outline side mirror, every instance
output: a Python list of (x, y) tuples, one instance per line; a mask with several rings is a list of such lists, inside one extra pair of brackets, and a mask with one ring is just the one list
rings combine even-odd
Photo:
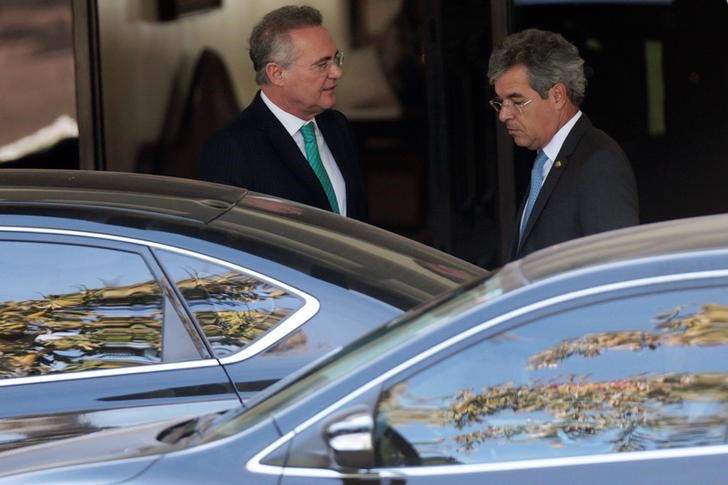
[(336, 420), (328, 425), (325, 430), (325, 441), (333, 454), (333, 458), (336, 464), (343, 468), (364, 469), (374, 468), (374, 454), (373, 437), (374, 421), (371, 415), (365, 412), (356, 412)]

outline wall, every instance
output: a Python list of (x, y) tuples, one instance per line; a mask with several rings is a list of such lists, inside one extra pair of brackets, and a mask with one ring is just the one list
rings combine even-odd
[[(71, 136), (71, 130), (50, 130), (51, 137), (36, 132), (58, 120), (65, 126), (65, 121), (76, 117), (73, 49), (72, 51), (71, 11), (69, 1), (53, 0), (44, 2), (0, 2), (0, 160), (10, 160), (58, 140), (54, 135)], [(18, 140), (35, 133), (35, 137), (17, 145)]]
[[(149, 0), (103, 0), (98, 2), (102, 71), (107, 170), (134, 172), (139, 149), (146, 143), (154, 142), (160, 134), (176, 82), (188, 80), (196, 57), (205, 46), (213, 47), (226, 60), (240, 102), (245, 105), (251, 100), (257, 89), (251, 64), (247, 51), (247, 39), (254, 24), (267, 12), (292, 2), (283, 0), (224, 0), (222, 8), (183, 17), (175, 21), (163, 22), (156, 21), (156, 2)], [(340, 0), (316, 0), (308, 3), (320, 9), (324, 17), (324, 22), (339, 46), (346, 48), (348, 39), (347, 2)]]

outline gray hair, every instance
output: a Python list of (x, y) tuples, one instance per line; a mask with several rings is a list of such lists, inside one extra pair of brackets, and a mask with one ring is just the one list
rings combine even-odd
[(311, 26), (318, 26), (322, 24), (322, 16), (318, 9), (308, 6), (285, 6), (267, 13), (253, 29), (249, 41), (250, 48), (249, 52), (256, 74), (256, 81), (258, 85), (268, 84), (269, 80), (265, 71), (266, 65), (270, 62), (275, 62), (285, 67), (289, 67), (293, 60), (294, 53), (290, 38), (289, 31), (299, 28)]
[(491, 84), (505, 71), (517, 65), (522, 65), (526, 67), (530, 85), (543, 99), (547, 98), (549, 89), (556, 83), (563, 83), (566, 87), (568, 97), (574, 105), (580, 106), (585, 97), (586, 81), (584, 73), (584, 61), (580, 56), (577, 48), (560, 34), (536, 29), (529, 29), (507, 36), (502, 43), (491, 55), (488, 68), (488, 77)]

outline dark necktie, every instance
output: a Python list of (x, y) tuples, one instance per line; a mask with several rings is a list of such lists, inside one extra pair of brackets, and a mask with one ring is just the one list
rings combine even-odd
[(322, 186), (330, 204), (333, 212), (339, 214), (340, 212), (338, 204), (334, 190), (330, 180), (321, 160), (317, 144), (314, 127), (313, 123), (309, 122), (302, 126), (300, 130), (304, 140), (306, 157), (311, 167), (317, 176)]
[(527, 223), (541, 187), (544, 166), (549, 159), (543, 151), (539, 151), (531, 172), (531, 181), (528, 199), (521, 223), (521, 235), (522, 235)]

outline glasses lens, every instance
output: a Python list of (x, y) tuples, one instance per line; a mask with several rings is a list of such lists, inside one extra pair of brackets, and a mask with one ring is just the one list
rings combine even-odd
[(489, 103), (494, 110), (498, 113), (499, 113), (502, 107), (502, 102), (500, 99), (496, 98), (491, 100), (490, 99)]

